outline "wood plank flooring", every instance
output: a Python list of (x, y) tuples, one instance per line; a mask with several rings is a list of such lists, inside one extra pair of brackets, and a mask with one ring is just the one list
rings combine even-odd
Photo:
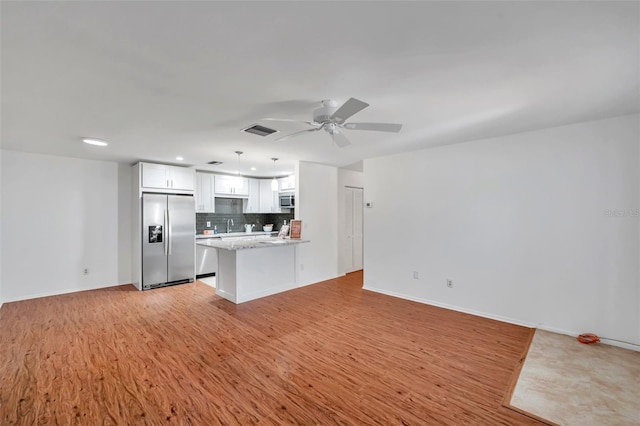
[(234, 424), (296, 424), (527, 425), (541, 423), (500, 405), (530, 335), (529, 329), (361, 290), (362, 273), (353, 274), (237, 306), (215, 295), (215, 289), (199, 282), (144, 292), (125, 286), (4, 304), (0, 310), (0, 424), (65, 424), (174, 424), (197, 425)]

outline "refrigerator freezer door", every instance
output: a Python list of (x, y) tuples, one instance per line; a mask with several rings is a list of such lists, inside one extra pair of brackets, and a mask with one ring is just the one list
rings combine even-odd
[(142, 201), (142, 223), (143, 227), (142, 256), (142, 280), (143, 288), (148, 288), (154, 285), (167, 282), (167, 259), (166, 252), (168, 248), (168, 229), (166, 221), (167, 199), (167, 195), (155, 194), (143, 194)]
[(195, 202), (193, 196), (168, 195), (168, 230), (169, 234), (168, 249), (168, 282), (183, 280), (188, 280), (193, 281), (195, 278)]

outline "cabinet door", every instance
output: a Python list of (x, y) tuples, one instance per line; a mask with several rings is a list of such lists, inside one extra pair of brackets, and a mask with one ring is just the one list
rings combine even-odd
[(248, 179), (248, 198), (244, 204), (244, 212), (249, 213), (256, 213), (260, 212), (260, 194), (260, 180), (256, 179)]
[(213, 190), (213, 175), (208, 173), (196, 173), (196, 212), (204, 212), (213, 213), (215, 210), (215, 206)]
[(233, 190), (234, 195), (249, 196), (249, 179), (241, 177), (235, 177), (232, 182)]
[(279, 179), (279, 190), (282, 191), (290, 191), (295, 189), (295, 176), (291, 175), (284, 178)]
[(271, 180), (261, 179), (260, 182), (260, 190), (259, 213), (272, 213), (273, 207), (273, 202), (274, 198), (273, 194), (277, 194), (277, 192), (272, 191), (271, 186)]
[(165, 189), (169, 188), (169, 181), (167, 175), (167, 166), (159, 164), (144, 163), (141, 164), (142, 170), (142, 187), (149, 188), (160, 188)]
[(142, 163), (142, 187), (147, 188), (170, 189), (193, 191), (194, 189), (195, 173), (193, 169), (159, 164), (146, 163)]
[(279, 196), (279, 192), (272, 192), (273, 201), (273, 205), (272, 212), (275, 213), (281, 213), (282, 211), (282, 209), (280, 207)]
[(223, 175), (215, 175), (214, 182), (214, 190), (215, 194), (226, 195), (232, 195), (232, 184), (231, 179), (234, 177)]
[(202, 180), (204, 174), (196, 172), (196, 177), (195, 200), (195, 208), (196, 212), (204, 212), (203, 189)]
[(249, 193), (249, 179), (237, 176), (215, 175), (215, 194), (230, 196), (244, 197), (248, 197)]
[(167, 166), (169, 171), (168, 177), (170, 182), (170, 186), (172, 189), (189, 190), (194, 191), (194, 170), (189, 168), (183, 167), (177, 167)]

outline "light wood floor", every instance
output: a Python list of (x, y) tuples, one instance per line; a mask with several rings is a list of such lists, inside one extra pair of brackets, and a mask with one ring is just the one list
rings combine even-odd
[(125, 286), (4, 304), (0, 310), (0, 424), (185, 424), (202, 425), (225, 424), (463, 424), (512, 425), (540, 423), (500, 405), (513, 373), (521, 359), (531, 330), (362, 290), (362, 273), (358, 273), (237, 306), (215, 295), (216, 290), (200, 282), (144, 292)]

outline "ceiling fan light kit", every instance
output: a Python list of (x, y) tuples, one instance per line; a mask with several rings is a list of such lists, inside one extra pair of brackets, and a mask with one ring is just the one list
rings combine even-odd
[(313, 110), (312, 117), (312, 121), (303, 121), (287, 119), (267, 118), (262, 120), (289, 122), (297, 122), (310, 125), (313, 128), (295, 132), (281, 137), (275, 140), (280, 141), (292, 138), (302, 134), (322, 130), (331, 135), (334, 142), (338, 147), (344, 147), (351, 144), (342, 129), (357, 130), (377, 131), (398, 133), (402, 129), (402, 124), (390, 123), (344, 123), (352, 116), (369, 106), (369, 104), (354, 98), (351, 98), (339, 107), (335, 100), (322, 100), (319, 108)]

